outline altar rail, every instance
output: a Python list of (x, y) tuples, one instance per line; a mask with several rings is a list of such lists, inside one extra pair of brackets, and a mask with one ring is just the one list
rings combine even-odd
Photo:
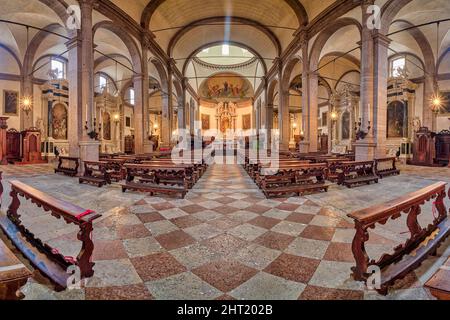
[[(53, 282), (56, 286), (56, 290), (64, 290), (67, 286), (67, 279), (71, 276), (67, 272), (69, 267), (74, 265), (79, 268), (81, 279), (88, 278), (94, 275), (94, 264), (91, 259), (94, 248), (94, 244), (91, 238), (93, 227), (92, 222), (102, 216), (101, 215), (53, 197), (45, 193), (35, 189), (19, 181), (10, 181), (11, 187), (10, 195), (12, 200), (7, 212), (7, 216), (0, 217), (0, 226), (4, 232), (15, 246), (30, 262)], [(68, 224), (73, 224), (79, 227), (79, 231), (77, 235), (78, 240), (82, 242), (81, 250), (76, 258), (64, 256), (55, 248), (53, 248), (39, 239), (29, 230), (24, 226), (21, 220), (21, 216), (18, 212), (20, 205), (19, 195), (29, 201), (46, 211), (56, 218), (62, 219)]]
[[(447, 184), (443, 181), (411, 193), (389, 202), (362, 210), (347, 215), (355, 221), (356, 233), (352, 245), (352, 251), (357, 265), (352, 269), (354, 279), (358, 281), (367, 281), (370, 275), (367, 269), (371, 266), (378, 266), (381, 271), (381, 286), (377, 291), (386, 296), (389, 287), (393, 285), (396, 280), (404, 278), (407, 274), (419, 266), (426, 259), (429, 254), (435, 254), (438, 247), (450, 234), (450, 224), (444, 202), (446, 195), (445, 189)], [(395, 220), (401, 217), (403, 213), (407, 214), (407, 226), (411, 237), (403, 244), (397, 246), (392, 254), (385, 254), (377, 261), (370, 259), (366, 251), (365, 244), (369, 239), (369, 229), (375, 229), (378, 224), (385, 225), (389, 219)], [(436, 210), (437, 215), (431, 224), (424, 228), (419, 225), (418, 217), (422, 212), (421, 208), (426, 202), (432, 200)]]

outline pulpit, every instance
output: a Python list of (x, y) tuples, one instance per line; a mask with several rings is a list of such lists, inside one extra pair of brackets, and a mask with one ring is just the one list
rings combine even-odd
[(22, 159), (21, 164), (31, 164), (46, 163), (42, 160), (41, 151), (41, 131), (37, 128), (31, 128), (22, 132)]
[(433, 166), (434, 162), (436, 148), (435, 150), (435, 133), (431, 132), (427, 127), (421, 127), (416, 133), (413, 146), (413, 158), (410, 164), (421, 166)]

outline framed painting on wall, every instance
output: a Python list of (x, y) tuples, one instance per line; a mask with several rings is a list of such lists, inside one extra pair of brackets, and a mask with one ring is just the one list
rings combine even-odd
[(13, 116), (17, 116), (18, 114), (19, 102), (19, 95), (17, 91), (14, 91), (4, 90), (3, 99), (3, 114), (6, 115)]
[(440, 94), (442, 98), (442, 105), (440, 110), (440, 114), (445, 115), (450, 115), (450, 91), (446, 91), (448, 92), (441, 92)]
[(242, 129), (245, 130), (250, 130), (251, 128), (251, 115), (249, 114), (247, 114), (242, 116)]
[(210, 128), (210, 115), (204, 114), (201, 115), (202, 126), (202, 130), (209, 130)]

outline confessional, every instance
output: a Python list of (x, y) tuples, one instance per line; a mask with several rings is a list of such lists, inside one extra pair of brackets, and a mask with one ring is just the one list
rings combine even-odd
[(434, 162), (435, 154), (435, 133), (431, 132), (427, 127), (421, 127), (416, 133), (414, 138), (413, 151), (413, 158), (411, 164), (419, 166), (433, 166)]
[(420, 166), (450, 166), (450, 130), (444, 130), (438, 133), (431, 132), (428, 128), (422, 127), (415, 133), (413, 148), (413, 159), (407, 163)]
[(15, 129), (13, 128), (9, 129), (6, 133), (6, 154), (7, 160), (10, 164), (11, 163), (17, 162), (21, 160), (21, 133)]
[(443, 130), (435, 136), (436, 152), (435, 162), (439, 165), (450, 165), (450, 131), (448, 130)]

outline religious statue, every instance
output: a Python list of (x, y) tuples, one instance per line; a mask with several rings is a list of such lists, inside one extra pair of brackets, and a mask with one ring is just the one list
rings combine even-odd
[(42, 118), (37, 118), (35, 127), (39, 129), (41, 133), (42, 137), (46, 138), (47, 134), (45, 128), (44, 122)]
[(48, 75), (50, 80), (54, 80), (58, 79), (58, 75), (59, 73), (58, 69), (52, 69), (46, 74)]

